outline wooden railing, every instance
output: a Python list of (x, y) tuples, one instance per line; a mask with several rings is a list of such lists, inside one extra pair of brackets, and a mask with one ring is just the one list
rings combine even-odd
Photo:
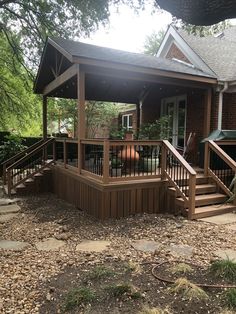
[(236, 173), (236, 163), (218, 144), (211, 140), (205, 143), (205, 156), (204, 173), (212, 178), (216, 183), (227, 195), (231, 196), (232, 194), (229, 188), (231, 182)]
[(65, 168), (70, 167), (78, 167), (78, 141), (77, 139), (65, 138), (56, 138), (55, 141), (55, 153), (53, 159), (54, 157), (55, 162), (60, 163), (58, 164), (63, 164)]
[(7, 179), (6, 171), (7, 167), (8, 167), (32, 151), (38, 146), (42, 144), (44, 141), (44, 139), (41, 139), (41, 140), (35, 143), (21, 152), (20, 152), (2, 163), (3, 173), (3, 183), (5, 186)]
[[(42, 170), (49, 165), (54, 162), (54, 158), (49, 159), (48, 155), (49, 149), (54, 143), (54, 137), (45, 141), (34, 149), (11, 165), (6, 169), (7, 176), (7, 180), (6, 180), (8, 195), (11, 195), (12, 189), (23, 183), (28, 179), (31, 178)], [(53, 155), (55, 155), (55, 149), (52, 146)]]
[(195, 211), (195, 206), (196, 184), (196, 173), (195, 171), (178, 152), (167, 140), (164, 139), (162, 149), (162, 162), (161, 166), (162, 172), (162, 180), (167, 179), (185, 201), (185, 208), (188, 208), (188, 218), (191, 219)]

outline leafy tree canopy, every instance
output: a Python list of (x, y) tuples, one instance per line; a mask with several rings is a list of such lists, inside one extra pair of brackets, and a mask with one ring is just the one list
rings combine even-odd
[[(0, 84), (0, 108), (1, 112), (0, 121), (0, 129), (11, 129), (13, 125), (18, 125), (17, 128), (24, 129), (24, 125), (29, 125), (28, 121), (34, 121), (35, 126), (29, 126), (34, 131), (39, 128), (40, 123), (38, 118), (40, 110), (38, 98), (32, 94), (32, 84), (40, 58), (43, 46), (47, 36), (61, 36), (65, 38), (79, 38), (82, 36), (87, 36), (98, 28), (100, 23), (106, 24), (109, 19), (109, 5), (115, 5), (126, 4), (137, 10), (144, 6), (145, 0), (60, 0), (0, 0), (0, 75), (1, 79)], [(26, 133), (30, 134), (29, 127)]]
[(147, 36), (144, 43), (144, 53), (146, 54), (155, 56), (156, 55), (161, 43), (163, 38), (165, 34), (165, 31), (163, 30), (158, 31), (160, 32), (154, 32), (150, 35)]

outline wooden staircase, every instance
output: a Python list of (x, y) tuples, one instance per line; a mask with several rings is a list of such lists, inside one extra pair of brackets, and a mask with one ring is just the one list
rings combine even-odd
[(54, 160), (52, 156), (50, 160), (49, 154), (54, 156), (55, 146), (55, 142), (54, 138), (49, 138), (51, 139), (42, 140), (27, 149), (6, 161), (3, 165), (3, 176), (4, 190), (9, 196), (13, 194), (17, 194), (21, 195), (33, 193), (52, 191), (52, 172), (51, 167), (54, 162)]
[[(209, 176), (204, 176), (203, 170), (197, 170), (196, 180), (195, 201), (195, 211), (192, 216), (192, 219), (196, 219), (208, 217), (222, 214), (230, 212), (236, 210), (236, 206), (232, 204), (227, 204), (226, 200), (230, 197), (223, 192), (221, 190), (220, 192), (218, 187), (212, 180)], [(185, 205), (185, 201), (179, 194), (174, 187), (168, 187), (168, 193), (175, 197), (175, 201), (176, 207), (180, 210), (186, 215), (188, 214), (188, 209)], [(188, 187), (186, 187), (186, 195), (188, 195)]]

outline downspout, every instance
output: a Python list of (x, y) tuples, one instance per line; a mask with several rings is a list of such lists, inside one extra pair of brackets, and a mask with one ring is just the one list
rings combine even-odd
[(220, 130), (222, 129), (222, 119), (223, 103), (223, 94), (228, 88), (228, 82), (224, 82), (224, 87), (220, 90), (219, 95), (218, 113), (218, 125), (217, 129)]

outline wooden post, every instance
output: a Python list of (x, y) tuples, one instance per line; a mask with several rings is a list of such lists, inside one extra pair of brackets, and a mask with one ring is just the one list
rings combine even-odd
[(67, 166), (67, 147), (66, 138), (63, 142), (63, 150), (64, 164), (65, 169)]
[(53, 147), (53, 160), (55, 164), (56, 161), (56, 141), (54, 138)]
[(12, 182), (12, 177), (11, 173), (12, 175), (12, 170), (8, 170), (7, 177), (7, 185), (8, 191), (7, 189), (8, 195), (9, 196), (11, 196)]
[(210, 156), (209, 143), (207, 142), (205, 142), (204, 157), (204, 175), (206, 176), (208, 175), (209, 161)]
[(195, 212), (195, 201), (196, 179), (196, 175), (189, 174), (189, 194), (188, 211), (188, 219), (192, 219)]
[(212, 94), (211, 88), (208, 88), (205, 92), (204, 99), (205, 97), (204, 114), (204, 125), (203, 136), (204, 138), (208, 136), (210, 132), (210, 128), (211, 114), (211, 104), (212, 98), (211, 100)]
[(103, 183), (108, 183), (109, 181), (109, 152), (110, 148), (109, 146), (109, 142), (106, 138), (106, 140), (104, 140), (103, 149)]
[(137, 103), (136, 106), (136, 132), (137, 138), (139, 138), (140, 126), (140, 103)]
[(46, 140), (47, 138), (47, 97), (45, 96), (43, 96), (43, 139)]
[(85, 131), (86, 126), (85, 121), (85, 73), (79, 68), (77, 72), (77, 85), (78, 109), (78, 124), (77, 128), (78, 136), (78, 170), (79, 174), (81, 173), (82, 165), (83, 161), (82, 160), (83, 157), (81, 139), (85, 138)]
[(166, 176), (165, 172), (167, 164), (167, 151), (164, 143), (162, 141), (161, 150), (161, 178), (162, 180), (166, 180)]

